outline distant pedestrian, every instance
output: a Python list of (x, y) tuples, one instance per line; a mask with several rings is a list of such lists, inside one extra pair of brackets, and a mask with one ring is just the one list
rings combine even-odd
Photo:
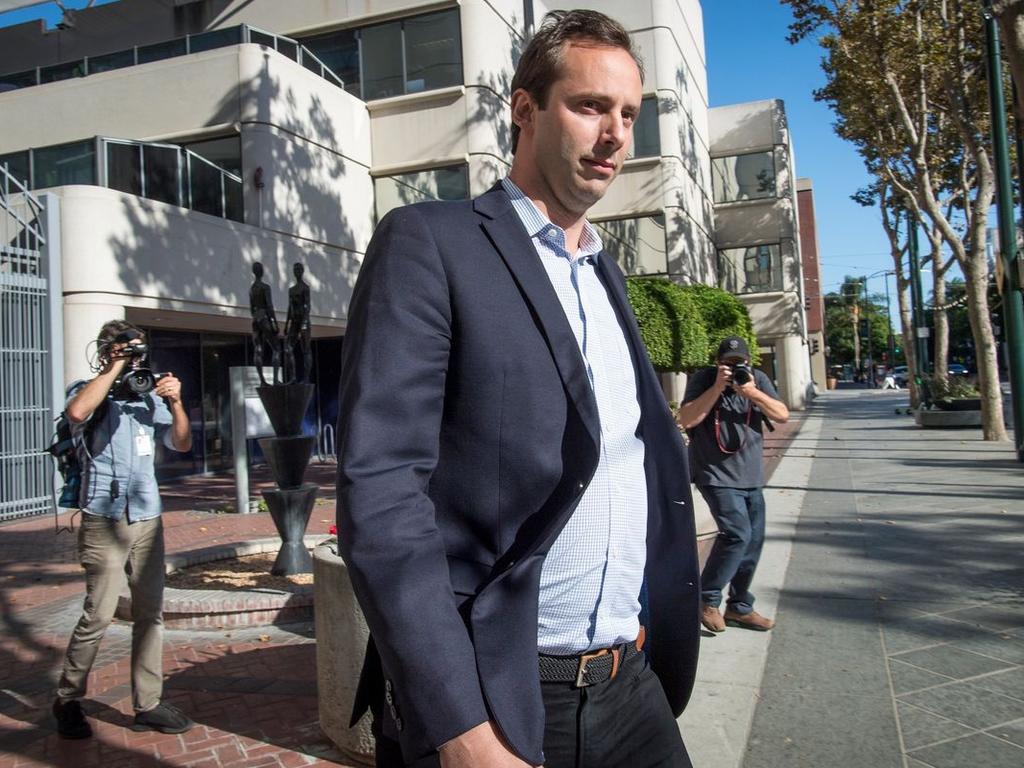
[[(690, 464), (693, 480), (707, 502), (720, 531), (702, 574), (702, 625), (714, 633), (725, 631), (726, 625), (762, 631), (772, 629), (774, 621), (757, 613), (753, 608), (754, 598), (750, 588), (763, 545), (765, 532), (765, 505), (762, 491), (764, 480), (762, 427), (766, 418), (777, 423), (788, 421), (789, 413), (766, 373), (750, 367), (750, 354), (744, 339), (734, 336), (723, 340), (718, 350), (717, 365), (695, 372), (690, 378), (677, 419), (690, 435)], [(729, 596), (724, 617), (719, 609), (723, 591), (728, 584)]]
[(882, 388), (883, 390), (890, 389), (899, 390), (901, 389), (899, 385), (896, 381), (893, 369), (887, 368), (885, 374)]

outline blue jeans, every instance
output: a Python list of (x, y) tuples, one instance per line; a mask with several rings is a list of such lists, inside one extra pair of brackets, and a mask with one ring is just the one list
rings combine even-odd
[(754, 595), (749, 590), (761, 552), (765, 536), (765, 505), (762, 490), (758, 488), (742, 489), (711, 486), (700, 486), (699, 490), (706, 501), (719, 529), (719, 533), (702, 573), (702, 603), (718, 607), (721, 602), (723, 589), (729, 584), (728, 608), (740, 614), (753, 612)]

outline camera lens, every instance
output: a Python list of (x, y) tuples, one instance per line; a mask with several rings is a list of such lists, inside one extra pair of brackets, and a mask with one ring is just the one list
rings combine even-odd
[(117, 381), (112, 389), (113, 396), (119, 400), (128, 400), (149, 393), (155, 388), (156, 378), (150, 369), (140, 368), (127, 372)]

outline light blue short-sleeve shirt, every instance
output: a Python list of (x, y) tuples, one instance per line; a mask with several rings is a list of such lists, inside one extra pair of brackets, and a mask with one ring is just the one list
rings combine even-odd
[[(104, 410), (98, 409), (88, 421), (73, 425), (72, 431), (80, 461), (84, 467), (79, 505), (83, 512), (118, 520), (127, 515), (130, 522), (155, 518), (161, 514), (162, 508), (154, 464), (156, 441), (161, 439), (169, 449), (174, 450), (170, 429), (173, 418), (163, 398), (150, 393), (133, 400), (121, 401), (108, 396)], [(74, 383), (69, 390), (67, 402), (71, 401), (86, 382)], [(87, 429), (90, 437), (85, 439)]]

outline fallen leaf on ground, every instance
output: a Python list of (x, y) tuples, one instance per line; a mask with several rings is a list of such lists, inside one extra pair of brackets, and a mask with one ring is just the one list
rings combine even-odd
[(262, 634), (258, 636), (258, 640), (261, 642), (268, 642), (270, 639), (269, 635), (263, 634)]

